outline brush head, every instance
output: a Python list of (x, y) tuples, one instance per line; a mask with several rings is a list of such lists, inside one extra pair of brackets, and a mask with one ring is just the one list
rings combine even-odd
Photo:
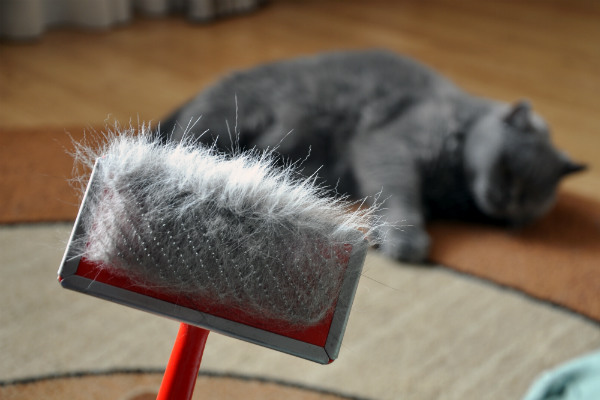
[(314, 184), (314, 178), (300, 178), (291, 167), (280, 169), (274, 167), (274, 154), (254, 152), (227, 156), (205, 147), (186, 141), (164, 145), (146, 128), (135, 134), (133, 130), (110, 132), (101, 145), (78, 144), (77, 158), (88, 164), (98, 158), (92, 190), (88, 190), (85, 212), (80, 213), (83, 234), (74, 240), (75, 252), (94, 264), (130, 278), (139, 285), (169, 294), (202, 301), (209, 308), (241, 310), (251, 318), (266, 320), (273, 324), (302, 327), (314, 325), (333, 313), (347, 271), (342, 267), (355, 246), (360, 246), (371, 231), (371, 209), (350, 212), (350, 207), (341, 199), (332, 199), (331, 194)]

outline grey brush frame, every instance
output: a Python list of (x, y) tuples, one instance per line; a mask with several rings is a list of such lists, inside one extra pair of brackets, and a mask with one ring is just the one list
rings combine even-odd
[(94, 179), (95, 173), (101, 160), (98, 160), (93, 170), (58, 273), (58, 278), (62, 287), (130, 307), (193, 325), (319, 363), (326, 365), (337, 358), (348, 320), (368, 247), (366, 240), (361, 241), (354, 245), (351, 252), (325, 345), (322, 347), (275, 333), (209, 314), (190, 308), (148, 296), (119, 287), (100, 282), (77, 275), (78, 268), (82, 257), (75, 244), (85, 235), (82, 217), (88, 210), (87, 201), (92, 191), (99, 190)]

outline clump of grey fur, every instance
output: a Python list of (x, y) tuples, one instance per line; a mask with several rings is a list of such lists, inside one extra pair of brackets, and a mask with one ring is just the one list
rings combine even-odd
[(137, 134), (133, 129), (110, 131), (94, 143), (77, 143), (76, 159), (89, 167), (99, 160), (83, 219), (86, 234), (79, 244), (81, 253), (88, 259), (133, 278), (142, 285), (171, 293), (205, 299), (216, 305), (241, 310), (255, 317), (297, 325), (312, 325), (329, 313), (340, 289), (344, 272), (340, 258), (348, 256), (349, 246), (365, 240), (371, 230), (370, 209), (350, 212), (347, 203), (323, 195), (323, 189), (314, 185), (313, 179), (299, 179), (292, 167), (284, 169), (274, 167), (272, 153), (253, 152), (228, 156), (188, 141), (161, 145), (156, 135), (143, 126)]
[(583, 166), (572, 161), (551, 144), (548, 128), (542, 119), (532, 112), (528, 103), (520, 102), (514, 106), (469, 95), (432, 70), (410, 59), (383, 51), (330, 52), (310, 57), (274, 63), (232, 74), (208, 88), (160, 124), (166, 141), (181, 139), (188, 121), (202, 115), (201, 130), (210, 129), (202, 140), (216, 143), (225, 150), (229, 145), (226, 121), (233, 121), (239, 111), (240, 143), (247, 148), (278, 148), (278, 152), (293, 160), (304, 159), (310, 147), (310, 156), (304, 164), (304, 171), (309, 175), (321, 168), (319, 174), (331, 187), (360, 199), (380, 192), (387, 204), (378, 212), (384, 219), (402, 228), (396, 229), (389, 225), (382, 227), (384, 253), (401, 260), (421, 261), (427, 258), (430, 244), (424, 225), (429, 218), (442, 217), (482, 220), (520, 225), (539, 217), (553, 205), (558, 182), (567, 174), (581, 170)]

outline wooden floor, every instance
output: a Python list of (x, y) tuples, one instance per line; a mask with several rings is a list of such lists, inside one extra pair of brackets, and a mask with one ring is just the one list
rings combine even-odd
[(131, 24), (106, 32), (84, 32), (73, 29), (54, 29), (34, 43), (0, 42), (0, 128), (37, 127), (69, 127), (101, 124), (108, 118), (121, 121), (156, 120), (225, 72), (267, 61), (333, 49), (380, 47), (411, 55), (432, 66), (472, 93), (507, 101), (528, 98), (553, 127), (556, 143), (576, 158), (592, 165), (591, 170), (565, 182), (568, 188), (600, 199), (600, 172), (594, 167), (600, 154), (600, 2), (593, 0), (571, 0), (484, 2), (476, 0), (332, 1), (328, 0), (294, 1), (273, 1), (258, 12), (205, 25), (192, 24), (179, 17), (160, 19), (138, 18)]

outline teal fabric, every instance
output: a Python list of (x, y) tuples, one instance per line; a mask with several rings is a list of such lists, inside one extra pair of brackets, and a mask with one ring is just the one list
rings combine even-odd
[(573, 360), (541, 375), (538, 379), (531, 387), (523, 400), (600, 400), (600, 351)]

